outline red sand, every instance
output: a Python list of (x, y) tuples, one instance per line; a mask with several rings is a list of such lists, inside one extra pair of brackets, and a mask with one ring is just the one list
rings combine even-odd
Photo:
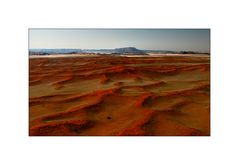
[(208, 56), (203, 57), (199, 57), (195, 56), (145, 57), (68, 57), (46, 58), (30, 58), (29, 89), (30, 87), (29, 110), (29, 134), (33, 136), (41, 135), (52, 136), (58, 135), (65, 136), (94, 135), (134, 135), (132, 136), (155, 135), (188, 136), (193, 135), (210, 136), (210, 60)]

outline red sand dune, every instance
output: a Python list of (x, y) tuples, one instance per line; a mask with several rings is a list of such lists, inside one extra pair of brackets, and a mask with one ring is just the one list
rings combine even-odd
[(194, 55), (196, 56), (154, 57), (113, 57), (109, 56), (95, 57), (68, 57), (46, 58), (30, 58), (29, 85), (30, 90), (29, 105), (29, 134), (33, 136), (52, 136), (59, 135), (63, 136), (100, 135), (144, 136), (151, 135), (190, 136), (206, 136), (210, 135), (210, 60), (208, 56), (203, 57)]

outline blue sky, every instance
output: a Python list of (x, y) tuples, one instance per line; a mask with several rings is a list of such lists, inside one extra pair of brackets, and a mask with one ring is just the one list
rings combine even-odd
[(40, 48), (51, 48), (55, 49), (60, 48), (68, 48), (91, 49), (103, 49), (108, 48), (131, 47), (135, 47), (139, 49), (165, 50), (182, 51), (189, 51), (210, 52), (210, 29), (29, 29), (29, 49)]

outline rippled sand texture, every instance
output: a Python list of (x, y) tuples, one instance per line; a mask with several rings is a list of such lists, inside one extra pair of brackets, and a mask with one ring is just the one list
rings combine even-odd
[(209, 56), (201, 57), (194, 56), (190, 57), (172, 57), (79, 57), (35, 58), (30, 58), (29, 83), (29, 134), (32, 135), (98, 135), (131, 135), (135, 136), (140, 135), (168, 135), (172, 136), (205, 135), (210, 135), (210, 60)]

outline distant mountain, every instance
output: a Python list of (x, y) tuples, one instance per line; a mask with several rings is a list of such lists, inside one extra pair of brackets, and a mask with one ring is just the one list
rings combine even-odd
[(149, 55), (146, 53), (150, 53), (169, 54), (211, 54), (209, 53), (204, 53), (189, 51), (178, 51), (160, 50), (140, 50), (134, 47), (122, 47), (124, 48), (108, 49), (30, 49), (29, 51), (29, 55), (41, 55), (60, 54), (79, 54), (77, 53), (84, 54), (93, 54), (110, 55)]
[(114, 49), (114, 53), (117, 54), (121, 54), (136, 55), (147, 55), (144, 51), (136, 49), (135, 47), (126, 47), (124, 48), (118, 48)]

